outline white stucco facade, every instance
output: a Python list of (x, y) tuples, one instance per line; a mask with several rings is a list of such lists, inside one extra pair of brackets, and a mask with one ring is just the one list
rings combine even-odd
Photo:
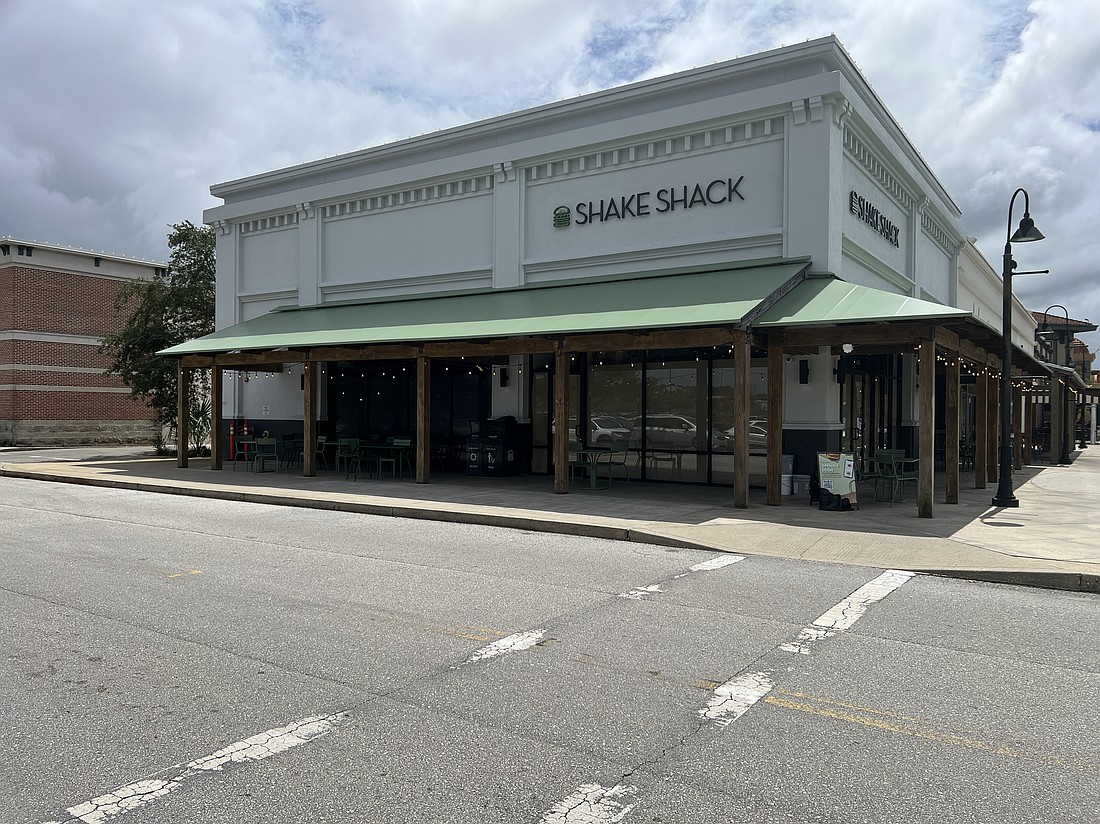
[[(999, 327), (999, 277), (965, 238), (958, 208), (837, 41), (827, 38), (597, 93), (398, 142), (216, 185), (210, 191), (225, 202), (204, 215), (217, 230), (218, 276), (216, 327), (227, 327), (284, 306), (310, 307), (339, 303), (699, 271), (759, 260), (809, 258), (812, 271), (899, 295), (970, 309), (992, 328)], [(840, 427), (834, 353), (824, 346), (809, 359), (811, 381), (800, 385), (794, 361), (787, 364), (784, 427), (820, 430)], [(302, 418), (299, 378), (293, 371), (241, 383), (240, 377), (226, 379), (225, 416)], [(514, 381), (508, 388), (494, 387), (493, 412), (524, 415), (524, 384)], [(1020, 307), (1019, 343), (1029, 336), (1027, 313)]]

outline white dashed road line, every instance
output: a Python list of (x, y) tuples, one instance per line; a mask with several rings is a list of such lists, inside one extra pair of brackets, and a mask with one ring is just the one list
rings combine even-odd
[[(724, 554), (690, 567), (688, 571), (673, 576), (673, 580), (679, 579), (695, 573), (716, 570), (744, 560), (744, 556)], [(628, 592), (617, 594), (617, 597), (632, 600), (642, 600), (648, 596), (666, 591), (658, 584), (652, 584), (636, 587)]]
[(715, 689), (707, 707), (698, 711), (699, 716), (705, 720), (712, 720), (721, 726), (726, 726), (741, 717), (754, 704), (770, 692), (775, 687), (768, 672), (753, 672), (740, 675), (720, 685)]
[(695, 565), (689, 568), (688, 572), (679, 574), (675, 578), (684, 577), (692, 573), (715, 570), (744, 560), (744, 556), (724, 554)]
[(527, 649), (537, 644), (546, 633), (542, 628), (521, 633), (510, 635), (477, 650), (461, 664), (452, 666), (451, 669), (499, 656), (509, 652)]
[(799, 654), (809, 654), (811, 645), (820, 639), (830, 637), (851, 627), (867, 610), (869, 606), (883, 599), (914, 576), (914, 572), (898, 570), (887, 570), (875, 579), (861, 587), (819, 617), (809, 626), (802, 629), (795, 641), (780, 646), (783, 651)]
[(61, 821), (49, 821), (42, 824), (101, 824), (115, 817), (147, 805), (166, 796), (180, 787), (182, 783), (212, 772), (221, 772), (227, 764), (259, 761), (324, 736), (348, 717), (347, 711), (324, 716), (308, 717), (282, 727), (271, 729), (232, 744), (206, 756), (164, 771), (163, 777), (144, 779), (116, 789), (106, 794), (66, 809), (70, 817)]
[(616, 597), (624, 599), (635, 600), (642, 600), (647, 596), (663, 592), (665, 591), (657, 584), (643, 586), (637, 587), (625, 593), (619, 593)]
[(539, 824), (611, 824), (622, 821), (635, 805), (631, 804), (624, 805), (618, 799), (637, 793), (637, 787), (617, 785), (608, 788), (593, 782), (581, 786), (572, 794), (558, 803), (544, 814)]

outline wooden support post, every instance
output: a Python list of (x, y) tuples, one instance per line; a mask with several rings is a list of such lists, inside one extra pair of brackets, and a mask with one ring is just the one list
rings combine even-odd
[(1023, 415), (1024, 422), (1023, 431), (1024, 455), (1025, 461), (1028, 465), (1032, 464), (1034, 453), (1033, 436), (1032, 436), (1034, 421), (1034, 397), (1030, 389), (1023, 397), (1023, 404), (1024, 408)]
[(182, 468), (188, 468), (189, 416), (189, 370), (179, 364), (177, 375), (177, 467)]
[(559, 494), (566, 494), (570, 492), (569, 485), (568, 466), (569, 460), (570, 360), (568, 352), (559, 350), (555, 355), (554, 392), (554, 422), (553, 445), (554, 467), (554, 493)]
[(960, 417), (960, 365), (959, 352), (949, 354), (945, 374), (945, 459), (946, 487), (945, 503), (952, 504), (959, 504), (960, 466), (960, 436), (961, 432)]
[(221, 434), (223, 424), (222, 409), (223, 387), (223, 368), (215, 365), (211, 370), (211, 383), (210, 398), (211, 402), (210, 423), (210, 468), (217, 471), (222, 469), (224, 452)]
[(426, 356), (420, 355), (417, 359), (417, 434), (416, 457), (416, 483), (425, 484), (429, 482), (430, 466), (430, 440), (431, 436), (430, 421), (430, 362)]
[(917, 501), (918, 517), (931, 518), (933, 514), (934, 485), (935, 421), (936, 348), (934, 340), (921, 341), (918, 355), (919, 383), (918, 395), (919, 401), (919, 449)]
[(766, 501), (768, 505), (781, 505), (782, 440), (784, 370), (784, 347), (769, 344), (768, 353), (768, 417), (766, 478), (767, 494)]
[(302, 459), (303, 473), (304, 477), (314, 477), (316, 473), (317, 421), (317, 378), (318, 366), (316, 362), (305, 362), (304, 367), (303, 435), (303, 454)]
[(996, 483), (998, 479), (1000, 431), (1000, 381), (998, 377), (990, 375), (989, 380), (989, 387), (987, 404), (987, 451), (986, 476), (987, 482)]
[(989, 378), (987, 374), (983, 371), (976, 376), (975, 390), (975, 416), (974, 465), (975, 489), (986, 489), (987, 467), (986, 469), (988, 451), (987, 442), (989, 440), (988, 423)]
[(1022, 387), (1017, 385), (1013, 390), (1013, 422), (1014, 428), (1013, 451), (1014, 469), (1023, 470), (1023, 434), (1024, 414), (1023, 391)]
[(733, 345), (734, 365), (733, 409), (734, 448), (733, 505), (738, 508), (748, 508), (749, 442), (748, 434), (749, 424), (751, 352), (747, 333), (738, 331)]
[(1062, 411), (1063, 401), (1063, 390), (1060, 380), (1052, 376), (1050, 380), (1049, 399), (1050, 410), (1049, 441), (1050, 446), (1049, 453), (1049, 462), (1052, 466), (1059, 464), (1062, 458), (1063, 434), (1063, 415)]

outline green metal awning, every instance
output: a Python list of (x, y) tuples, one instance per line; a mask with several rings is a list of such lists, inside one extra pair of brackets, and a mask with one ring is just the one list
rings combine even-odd
[(839, 324), (868, 323), (890, 321), (942, 320), (963, 319), (971, 316), (970, 311), (850, 283), (830, 277), (808, 277), (754, 321), (753, 328), (800, 326), (827, 326)]
[(438, 296), (430, 296), (275, 311), (158, 352), (171, 356), (364, 344), (399, 343), (568, 334), (738, 324), (799, 280), (809, 266), (808, 260), (789, 260), (771, 264), (715, 271)]

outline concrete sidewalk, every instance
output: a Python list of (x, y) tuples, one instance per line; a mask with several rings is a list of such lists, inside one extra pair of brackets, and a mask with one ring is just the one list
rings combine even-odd
[(243, 465), (212, 473), (207, 459), (192, 460), (189, 469), (177, 469), (174, 459), (154, 458), (146, 449), (106, 448), (77, 450), (0, 451), (0, 475), (155, 492), (455, 522), (463, 522), (816, 561), (904, 569), (964, 578), (1100, 593), (1100, 448), (1082, 451), (1071, 466), (1030, 466), (1014, 475), (1020, 509), (996, 509), (989, 505), (997, 484), (974, 490), (973, 474), (963, 474), (959, 505), (944, 505), (942, 488), (937, 490), (933, 519), (918, 519), (913, 501), (892, 505), (870, 501), (870, 488), (863, 490), (859, 511), (821, 512), (804, 498), (787, 497), (781, 507), (766, 506), (762, 490), (752, 490), (749, 509), (734, 509), (727, 488), (615, 481), (610, 490), (592, 491), (579, 484), (570, 495), (555, 495), (550, 477), (482, 478), (453, 473), (439, 473), (426, 485), (387, 479), (348, 480), (331, 470), (306, 479), (296, 470), (251, 474)]

